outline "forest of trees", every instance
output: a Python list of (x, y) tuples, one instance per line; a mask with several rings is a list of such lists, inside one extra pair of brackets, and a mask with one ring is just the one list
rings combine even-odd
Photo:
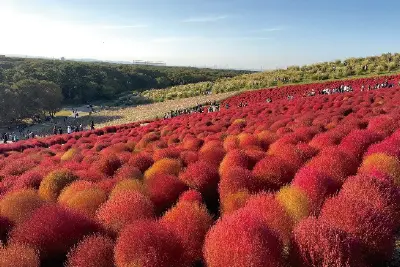
[(56, 83), (61, 88), (65, 103), (72, 104), (78, 104), (85, 103), (97, 100), (112, 99), (122, 92), (140, 92), (150, 89), (159, 89), (173, 86), (206, 81), (214, 81), (221, 78), (234, 76), (251, 72), (247, 71), (223, 70), (207, 69), (184, 67), (146, 66), (142, 65), (97, 63), (91, 63), (71, 61), (13, 58), (5, 57), (7, 58), (0, 58), (0, 83), (7, 84), (11, 86), (23, 80), (31, 79)]
[(173, 99), (200, 95), (207, 91), (211, 91), (214, 93), (220, 93), (233, 91), (257, 89), (297, 83), (306, 83), (338, 79), (352, 78), (358, 76), (377, 75), (400, 72), (400, 54), (387, 53), (380, 56), (376, 56), (363, 58), (351, 58), (344, 60), (339, 60), (302, 66), (291, 66), (285, 69), (281, 69), (242, 75), (229, 78), (221, 78), (214, 82), (205, 82), (183, 85), (173, 86), (169, 88), (161, 90), (148, 90), (142, 93), (143, 96), (152, 101), (163, 101), (167, 99)]

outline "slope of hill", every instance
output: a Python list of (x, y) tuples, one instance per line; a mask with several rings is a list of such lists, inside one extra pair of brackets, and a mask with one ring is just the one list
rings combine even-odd
[(317, 82), (364, 76), (373, 76), (400, 72), (400, 54), (397, 53), (393, 54), (389, 53), (384, 55), (362, 58), (350, 58), (343, 61), (339, 60), (302, 66), (291, 66), (285, 69), (274, 70), (250, 74), (246, 74), (230, 78), (223, 78), (211, 83), (199, 83), (175, 86), (161, 90), (150, 90), (142, 93), (142, 95), (154, 101), (162, 101), (165, 99), (171, 99), (199, 95), (203, 94), (203, 92), (211, 90), (215, 93), (219, 93), (232, 91), (258, 89), (292, 84), (303, 83)]

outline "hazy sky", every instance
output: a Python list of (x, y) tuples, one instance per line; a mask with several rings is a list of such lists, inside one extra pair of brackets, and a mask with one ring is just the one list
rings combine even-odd
[(363, 0), (338, 0), (332, 1), (300, 0), (0, 0), (0, 54), (17, 54), (37, 56), (74, 58), (92, 58), (104, 60), (157, 60), (164, 61), (169, 65), (212, 66), (216, 65), (220, 67), (265, 69), (357, 56), (375, 55), (387, 52), (399, 52), (400, 44), (400, 17), (398, 13), (400, 9), (400, 0), (383, 0), (377, 1)]

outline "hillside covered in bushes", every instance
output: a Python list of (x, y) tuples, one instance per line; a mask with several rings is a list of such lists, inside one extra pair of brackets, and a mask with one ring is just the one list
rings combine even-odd
[(181, 98), (200, 95), (207, 91), (211, 91), (217, 93), (265, 88), (291, 84), (316, 82), (349, 78), (361, 76), (372, 76), (400, 72), (400, 54), (387, 53), (380, 56), (375, 56), (363, 58), (349, 58), (345, 60), (338, 60), (330, 62), (317, 63), (303, 66), (291, 66), (284, 69), (273, 70), (269, 71), (242, 75), (230, 78), (222, 78), (214, 82), (205, 82), (175, 86), (161, 90), (147, 90), (141, 94), (153, 101), (162, 101), (169, 99)]

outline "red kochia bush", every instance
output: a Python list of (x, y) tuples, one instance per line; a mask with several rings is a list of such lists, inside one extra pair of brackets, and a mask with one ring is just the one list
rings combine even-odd
[(339, 146), (342, 150), (358, 159), (362, 157), (365, 151), (370, 145), (379, 141), (382, 139), (382, 136), (370, 130), (361, 130), (357, 129), (350, 132), (347, 136), (343, 138)]
[(245, 152), (241, 150), (232, 150), (227, 153), (224, 158), (220, 165), (219, 170), (220, 175), (223, 175), (226, 171), (234, 166), (241, 167), (246, 169), (250, 169), (254, 166), (251, 166), (251, 160)]
[(181, 193), (185, 191), (188, 187), (184, 183), (175, 176), (166, 174), (155, 174), (152, 178), (145, 181), (146, 190), (151, 200), (154, 204), (156, 211), (160, 213), (171, 207), (176, 201), (179, 197)]
[(181, 202), (183, 201), (194, 202), (202, 203), (203, 201), (203, 199), (201, 193), (196, 190), (190, 189), (192, 190), (188, 190), (182, 193), (178, 201)]
[(288, 162), (284, 160), (279, 157), (273, 156), (267, 156), (256, 164), (253, 170), (253, 175), (260, 181), (271, 186), (271, 188), (277, 189), (282, 186), (288, 183), (292, 180), (295, 173), (295, 168)]
[(122, 166), (122, 167), (118, 169), (114, 175), (115, 180), (132, 179), (139, 179), (143, 178), (143, 175), (141, 171), (135, 166), (128, 164), (126, 164)]
[(94, 163), (92, 168), (96, 170), (100, 170), (103, 173), (109, 176), (113, 176), (116, 171), (121, 165), (121, 163), (119, 159), (116, 155), (112, 154), (109, 154), (105, 155), (98, 161)]
[(154, 221), (137, 221), (125, 227), (119, 236), (114, 250), (116, 267), (136, 266), (151, 267), (174, 267), (187, 266), (183, 257), (183, 249), (178, 238), (174, 235), (172, 231), (163, 226), (159, 223)]
[(114, 246), (114, 241), (110, 238), (106, 236), (100, 235), (93, 235), (85, 237), (81, 242), (79, 242), (68, 254), (66, 267), (109, 267), (114, 266), (113, 254)]
[(218, 188), (219, 193), (221, 199), (231, 194), (239, 192), (244, 190), (253, 193), (259, 191), (263, 189), (262, 184), (257, 181), (250, 170), (238, 167), (233, 167), (226, 171), (221, 178)]
[(174, 232), (175, 234), (180, 240), (183, 245), (185, 256), (191, 264), (201, 260), (202, 256), (202, 249), (205, 236), (208, 230), (211, 226), (213, 222), (212, 218), (205, 206), (198, 202), (194, 202), (182, 201), (168, 211), (161, 219), (161, 223)]
[(11, 234), (11, 244), (18, 243), (23, 243), (38, 249), (42, 258), (56, 258), (67, 253), (69, 249), (83, 237), (83, 236), (97, 232), (100, 230), (99, 226), (93, 221), (82, 215), (67, 210), (61, 207), (53, 205), (46, 205), (36, 210), (30, 218), (21, 224), (15, 227)]
[(116, 232), (120, 230), (125, 226), (130, 223), (136, 220), (145, 219), (154, 217), (154, 208), (152, 203), (149, 198), (137, 192), (131, 191), (124, 191), (114, 196), (102, 205), (100, 207), (97, 211), (97, 217), (100, 222), (106, 227)]
[(13, 187), (13, 189), (17, 190), (20, 189), (26, 189), (31, 188), (38, 189), (43, 178), (43, 174), (42, 174), (38, 171), (32, 170), (26, 172), (17, 178), (15, 180)]
[(357, 171), (358, 162), (355, 158), (342, 151), (336, 147), (331, 147), (321, 151), (321, 153), (312, 159), (307, 163), (307, 166), (312, 167), (335, 180), (339, 184), (343, 183), (347, 176), (354, 175)]
[(386, 209), (390, 210), (390, 215), (393, 215), (392, 220), (398, 224), (400, 223), (400, 192), (396, 186), (389, 180), (376, 178), (374, 174), (367, 175), (359, 175), (352, 177), (348, 178), (342, 187), (340, 193), (343, 197), (351, 199), (357, 199), (358, 201), (362, 201), (378, 210)]
[(394, 243), (393, 237), (394, 223), (392, 219), (393, 215), (391, 211), (387, 209), (381, 209), (377, 210), (375, 206), (356, 199), (350, 199), (341, 194), (326, 201), (321, 211), (320, 219), (328, 224), (332, 227), (344, 231), (360, 241), (366, 251), (366, 255), (371, 259), (369, 260), (375, 259), (379, 261), (388, 259), (392, 254)]
[(282, 245), (272, 231), (267, 228), (262, 218), (256, 215), (249, 213), (244, 210), (241, 210), (231, 215), (222, 217), (210, 230), (206, 236), (203, 252), (206, 265), (210, 267), (227, 267), (225, 266), (238, 267), (250, 266), (257, 267), (277, 267), (282, 266), (281, 255)]
[(290, 240), (291, 232), (294, 226), (294, 222), (283, 206), (276, 200), (273, 194), (265, 193), (258, 193), (260, 194), (253, 195), (248, 199), (244, 209), (259, 216), (263, 219), (265, 223), (280, 239), (284, 244), (288, 244)]
[(294, 266), (310, 267), (315, 266), (345, 266), (364, 267), (368, 266), (364, 261), (363, 256), (359, 248), (359, 244), (346, 233), (332, 227), (326, 223), (311, 217), (309, 217), (301, 221), (295, 228), (293, 234), (293, 247), (291, 253), (291, 259)]
[(333, 179), (327, 176), (321, 172), (312, 167), (304, 167), (298, 171), (293, 180), (292, 185), (301, 189), (308, 197), (310, 201), (311, 209), (311, 213), (318, 214), (326, 198), (330, 195), (335, 193), (340, 187)]
[(203, 195), (208, 196), (213, 196), (216, 192), (217, 186), (219, 179), (218, 171), (215, 166), (202, 161), (197, 162), (189, 165), (185, 171), (180, 174), (179, 178), (191, 188), (200, 191)]

